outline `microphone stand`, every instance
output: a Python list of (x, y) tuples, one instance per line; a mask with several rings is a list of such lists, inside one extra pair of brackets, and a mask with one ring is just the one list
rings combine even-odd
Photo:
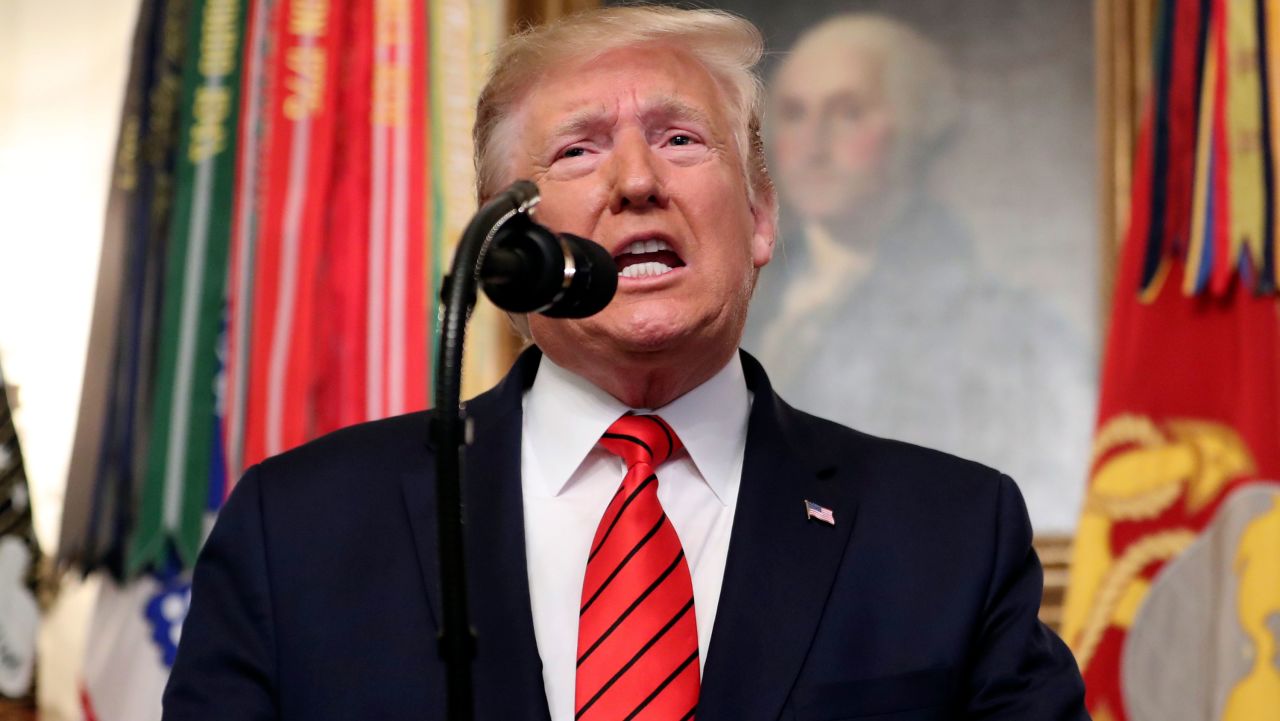
[(435, 412), (429, 432), (436, 448), (436, 479), (442, 610), (438, 647), (445, 664), (447, 717), (451, 721), (469, 721), (473, 718), (472, 661), (475, 655), (475, 631), (469, 624), (466, 588), (461, 481), (465, 448), (470, 441), (471, 430), (464, 406), (460, 402), (462, 366), (466, 327), (477, 298), (480, 269), (490, 245), (501, 226), (519, 213), (528, 213), (538, 200), (538, 188), (530, 181), (519, 181), (481, 208), (463, 232), (442, 291), (443, 300), (441, 334), (436, 373)]

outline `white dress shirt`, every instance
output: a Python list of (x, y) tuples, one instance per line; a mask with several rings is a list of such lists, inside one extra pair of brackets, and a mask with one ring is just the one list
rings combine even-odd
[(699, 646), (699, 672), (705, 661), (720, 594), (741, 476), (751, 398), (738, 354), (712, 378), (659, 410), (632, 409), (580, 377), (542, 358), (534, 383), (523, 398), (522, 482), (527, 562), (534, 629), (552, 721), (573, 721), (579, 606), (590, 545), (604, 511), (625, 476), (625, 463), (597, 443), (612, 422), (628, 411), (658, 413), (676, 432), (686, 449), (657, 468), (659, 499), (681, 542), (691, 571)]

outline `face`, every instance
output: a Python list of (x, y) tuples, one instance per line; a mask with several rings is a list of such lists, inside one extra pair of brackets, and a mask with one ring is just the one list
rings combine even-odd
[(750, 203), (741, 157), (733, 136), (732, 116), (713, 77), (689, 54), (674, 48), (646, 46), (613, 51), (588, 62), (565, 67), (539, 80), (516, 115), (518, 156), (512, 176), (534, 179), (542, 192), (535, 218), (552, 229), (596, 240), (615, 256), (622, 271), (615, 300), (602, 312), (588, 319), (566, 320), (530, 315), (530, 330), (536, 343), (559, 364), (599, 360), (599, 355), (673, 352), (728, 354), (738, 345), (757, 270), (769, 261), (774, 243), (772, 194)]
[(821, 221), (848, 217), (877, 199), (890, 181), (890, 156), (895, 134), (895, 120), (885, 96), (882, 61), (862, 49), (831, 45), (802, 47), (785, 62), (774, 81), (772, 138), (780, 188), (789, 205), (808, 221)]

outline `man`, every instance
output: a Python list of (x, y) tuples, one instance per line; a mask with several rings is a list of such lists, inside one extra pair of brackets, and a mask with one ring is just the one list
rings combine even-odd
[[(524, 176), (542, 188), (541, 222), (603, 243), (623, 265), (617, 298), (602, 314), (578, 322), (528, 318), (534, 344), (500, 386), (468, 403), (475, 439), (467, 454), (467, 549), (472, 621), (478, 633), (474, 669), (476, 715), (478, 719), (815, 719), (1084, 718), (1080, 678), (1066, 647), (1036, 620), (1041, 580), (1024, 508), (1012, 482), (989, 469), (930, 451), (862, 435), (793, 410), (774, 395), (759, 364), (736, 351), (757, 274), (774, 252), (775, 204), (757, 135), (759, 33), (745, 21), (715, 11), (627, 8), (589, 13), (508, 41), (479, 103), (476, 134), (481, 199)], [(350, 428), (250, 469), (227, 504), (197, 566), (191, 609), (166, 698), (166, 719), (442, 719), (445, 677), (434, 646), (439, 616), (432, 448), (424, 448), (428, 418), (420, 414)]]

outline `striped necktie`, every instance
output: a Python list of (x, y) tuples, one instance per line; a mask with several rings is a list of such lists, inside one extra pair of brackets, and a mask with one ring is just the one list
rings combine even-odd
[(575, 697), (576, 719), (583, 721), (653, 720), (670, 721), (692, 719), (699, 694), (698, 642), (691, 577), (681, 543), (658, 498), (655, 469), (683, 446), (672, 429), (656, 415), (625, 415), (608, 428), (600, 444), (626, 461), (627, 474), (605, 511), (592, 543), (584, 580), (580, 612)]

